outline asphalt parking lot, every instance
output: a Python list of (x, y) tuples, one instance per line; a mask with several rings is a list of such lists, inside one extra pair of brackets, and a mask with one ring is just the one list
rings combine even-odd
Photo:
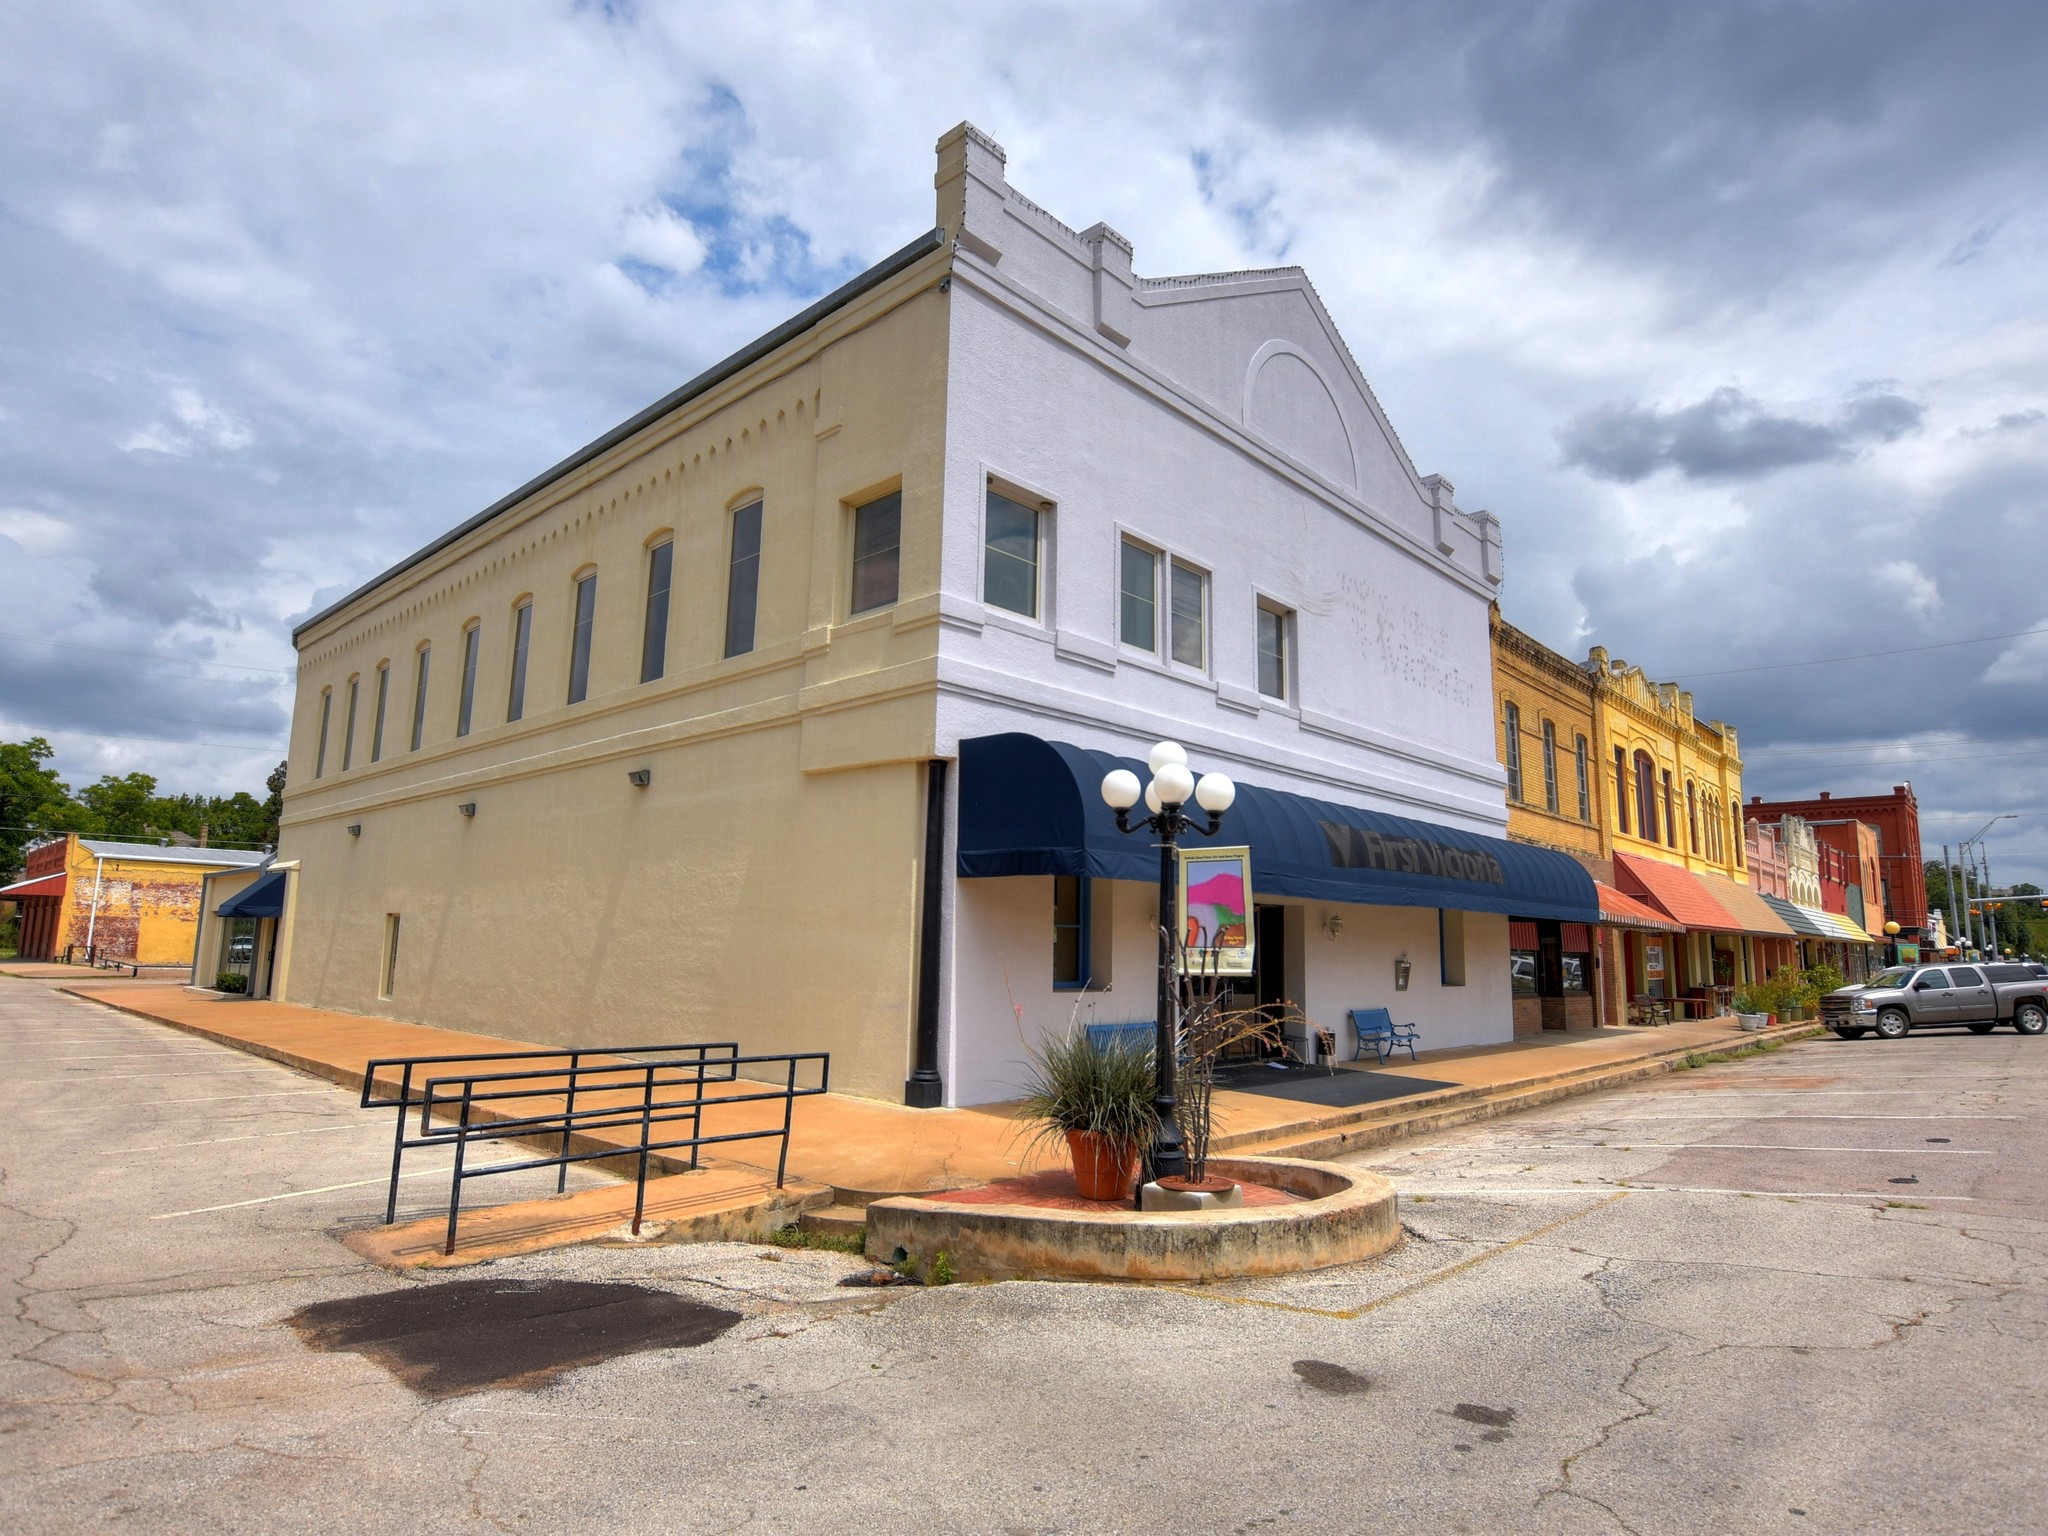
[[(1180, 1288), (1031, 1283), (861, 1293), (837, 1286), (854, 1259), (744, 1245), (593, 1247), (412, 1280), (381, 1272), (340, 1245), (336, 1232), (378, 1216), (390, 1127), (329, 1085), (25, 983), (1, 979), (0, 1258), (9, 1294), (0, 1375), (0, 1529), (11, 1531), (571, 1531), (1351, 1532), (2040, 1531), (2047, 1502), (2048, 1192), (2039, 1151), (2048, 1110), (2048, 1041), (1962, 1034), (1848, 1043), (1826, 1038), (1390, 1148), (1361, 1159), (1396, 1179), (1409, 1238), (1383, 1262), (1266, 1282)], [(558, 1296), (539, 1334), (559, 1342), (565, 1316), (630, 1320), (566, 1368), (529, 1369), (536, 1331), (519, 1316)], [(437, 1180), (424, 1168), (407, 1200), (430, 1208)]]

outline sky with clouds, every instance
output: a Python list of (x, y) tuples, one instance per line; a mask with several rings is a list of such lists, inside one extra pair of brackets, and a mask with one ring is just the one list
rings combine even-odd
[(289, 704), (290, 626), (932, 224), (932, 141), (966, 117), (1006, 145), (1011, 183), (1077, 228), (1104, 219), (1132, 238), (1145, 275), (1297, 262), (1307, 268), (1416, 462), (1504, 521), (1509, 619), (1573, 655), (1593, 643), (1695, 689), (1699, 711), (1739, 726), (1753, 793), (1847, 792), (1912, 779), (1933, 845), (2011, 810), (1993, 845), (1995, 875), (2048, 882), (2048, 108), (2048, 10), (2033, 4), (1009, 4), (377, 3), (340, 7), (72, 2), (0, 11), (0, 734), (47, 734), (73, 783), (140, 766), (178, 789), (257, 788), (280, 754)]

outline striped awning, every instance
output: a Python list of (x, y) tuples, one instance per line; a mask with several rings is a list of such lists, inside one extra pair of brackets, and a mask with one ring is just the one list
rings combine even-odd
[(1600, 922), (1604, 926), (1642, 929), (1662, 932), (1673, 930), (1673, 920), (1662, 913), (1606, 884), (1596, 881), (1600, 912)]
[(1778, 896), (1764, 895), (1760, 898), (1789, 925), (1797, 936), (1872, 945), (1878, 941), (1845, 916), (1798, 904)]

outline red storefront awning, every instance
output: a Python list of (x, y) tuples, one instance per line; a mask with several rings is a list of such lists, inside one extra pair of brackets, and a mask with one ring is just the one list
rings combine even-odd
[(1683, 868), (1619, 853), (1615, 857), (1616, 874), (1623, 890), (1666, 914), (1674, 927), (1686, 930), (1731, 933), (1740, 933), (1746, 927), (1713, 898), (1706, 885)]
[(1663, 932), (1672, 930), (1673, 920), (1665, 914), (1609, 885), (1596, 881), (1602, 925), (1633, 928)]
[(65, 873), (59, 872), (54, 874), (30, 879), (0, 888), (0, 900), (15, 900), (32, 897), (60, 897), (65, 893), (67, 878)]

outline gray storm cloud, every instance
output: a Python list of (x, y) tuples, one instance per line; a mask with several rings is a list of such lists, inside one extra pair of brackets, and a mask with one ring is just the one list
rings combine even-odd
[(1795, 466), (1846, 460), (1868, 445), (1891, 442), (1920, 427), (1925, 407), (1894, 393), (1862, 393), (1852, 398), (1832, 420), (1818, 421), (1772, 412), (1738, 388), (1723, 387), (1691, 405), (1665, 410), (1645, 406), (1609, 405), (1580, 414), (1557, 434), (1564, 463), (1605, 480), (1633, 484), (1667, 468), (1695, 481), (1722, 482), (1753, 479)]

